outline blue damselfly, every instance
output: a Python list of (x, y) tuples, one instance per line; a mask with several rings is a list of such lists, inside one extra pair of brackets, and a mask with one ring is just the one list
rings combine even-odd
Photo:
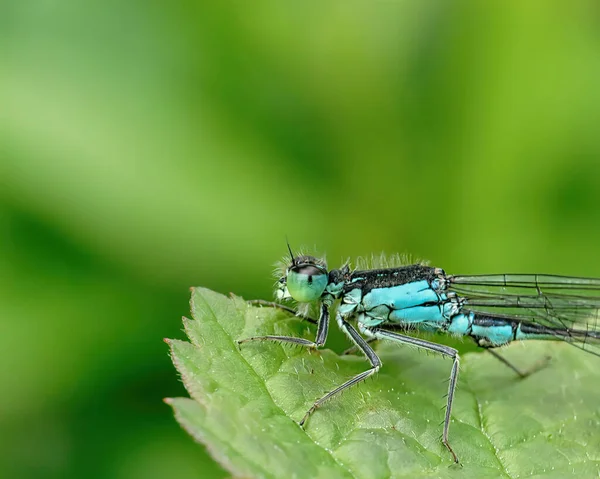
[[(282, 269), (275, 294), (278, 300), (292, 300), (300, 304), (317, 302), (319, 310), (315, 340), (283, 336), (265, 336), (242, 339), (239, 343), (258, 340), (270, 340), (290, 343), (310, 348), (322, 347), (326, 342), (331, 308), (337, 303), (336, 321), (341, 329), (370, 362), (370, 368), (345, 382), (316, 401), (308, 410), (299, 423), (303, 426), (311, 414), (331, 397), (375, 374), (383, 364), (369, 343), (375, 340), (384, 339), (439, 353), (454, 360), (451, 369), (442, 436), (442, 442), (458, 463), (458, 458), (447, 439), (460, 361), (458, 351), (454, 348), (405, 334), (411, 330), (445, 333), (472, 338), (478, 346), (486, 349), (521, 376), (527, 375), (493, 349), (514, 341), (534, 339), (543, 340), (561, 340), (600, 357), (600, 279), (538, 274), (448, 275), (444, 270), (421, 263), (373, 269), (353, 269), (347, 264), (338, 269), (329, 270), (324, 260), (308, 255), (294, 256), (290, 248), (290, 257)], [(259, 303), (294, 311), (290, 308), (276, 303), (255, 301)]]

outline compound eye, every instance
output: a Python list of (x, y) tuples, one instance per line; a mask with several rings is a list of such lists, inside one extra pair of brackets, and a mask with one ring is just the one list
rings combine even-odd
[(322, 267), (312, 264), (307, 264), (303, 265), (299, 265), (293, 266), (289, 269), (296, 273), (305, 275), (310, 276), (314, 276), (322, 274), (326, 274)]
[(296, 265), (289, 269), (287, 276), (287, 288), (292, 298), (299, 302), (311, 302), (320, 298), (324, 291), (328, 281), (328, 276), (325, 270), (315, 265)]

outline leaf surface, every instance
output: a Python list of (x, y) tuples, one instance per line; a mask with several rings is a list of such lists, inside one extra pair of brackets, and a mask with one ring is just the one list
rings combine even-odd
[(304, 430), (297, 424), (313, 401), (369, 366), (361, 356), (340, 356), (327, 349), (312, 351), (272, 342), (249, 342), (238, 348), (235, 340), (268, 334), (289, 335), (314, 339), (315, 327), (297, 317), (272, 308), (251, 306), (238, 297), (229, 298), (204, 288), (194, 288), (191, 303), (193, 320), (183, 319), (190, 342), (170, 340), (172, 358), (192, 399), (168, 399), (180, 424), (236, 477), (354, 478), (483, 477), (597, 477), (600, 469), (599, 359), (560, 342), (520, 342), (502, 350), (504, 356), (524, 369), (550, 355), (550, 364), (523, 380), (486, 352), (468, 353), (462, 357), (458, 388), (453, 410), (449, 439), (463, 466), (455, 465), (440, 441), (447, 384), (451, 361), (404, 346), (386, 343), (375, 346), (384, 364), (378, 375), (330, 400), (310, 417)]

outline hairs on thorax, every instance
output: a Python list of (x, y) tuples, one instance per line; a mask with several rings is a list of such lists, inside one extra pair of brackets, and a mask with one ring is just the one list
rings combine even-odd
[(429, 265), (427, 261), (417, 258), (412, 257), (410, 254), (404, 253), (396, 253), (389, 255), (387, 255), (383, 252), (378, 255), (374, 254), (364, 257), (358, 257), (354, 263), (355, 269), (360, 270), (379, 269), (392, 268), (416, 264), (425, 265), (423, 266)]
[[(426, 266), (430, 263), (426, 260), (414, 257), (407, 253), (395, 253), (388, 256), (383, 252), (379, 254), (373, 254), (366, 256), (357, 257), (355, 261), (351, 261), (349, 258), (341, 262), (339, 266), (348, 265), (354, 270), (363, 270), (392, 268), (416, 264)], [(292, 258), (287, 254), (275, 263), (273, 274), (276, 280), (282, 278), (291, 264)], [(327, 267), (326, 256), (317, 252), (316, 246), (310, 249), (302, 248), (294, 252), (294, 258), (301, 256), (308, 255), (315, 257), (319, 262)]]

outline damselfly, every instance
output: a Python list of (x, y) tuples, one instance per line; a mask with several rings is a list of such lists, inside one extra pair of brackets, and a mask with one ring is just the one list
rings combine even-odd
[[(448, 441), (448, 433), (459, 368), (459, 356), (457, 350), (451, 347), (404, 334), (411, 330), (446, 333), (472, 338), (478, 346), (486, 349), (522, 377), (526, 375), (493, 349), (517, 340), (561, 340), (600, 357), (600, 279), (533, 274), (447, 275), (443, 269), (431, 267), (422, 263), (375, 269), (351, 269), (347, 264), (338, 269), (328, 270), (325, 260), (306, 255), (294, 256), (290, 248), (290, 257), (277, 283), (276, 296), (279, 300), (293, 300), (300, 304), (317, 303), (319, 310), (316, 339), (312, 341), (301, 338), (271, 335), (244, 339), (238, 343), (259, 340), (270, 340), (290, 343), (310, 348), (323, 347), (327, 338), (331, 307), (337, 303), (336, 320), (341, 329), (370, 362), (369, 369), (351, 378), (316, 401), (299, 422), (302, 427), (310, 415), (326, 401), (335, 395), (375, 374), (383, 364), (369, 343), (375, 340), (384, 339), (438, 353), (453, 360), (450, 376), (442, 436), (442, 442), (458, 463), (458, 458)], [(285, 306), (260, 300), (259, 303), (292, 310)], [(358, 330), (350, 322), (356, 322)]]

